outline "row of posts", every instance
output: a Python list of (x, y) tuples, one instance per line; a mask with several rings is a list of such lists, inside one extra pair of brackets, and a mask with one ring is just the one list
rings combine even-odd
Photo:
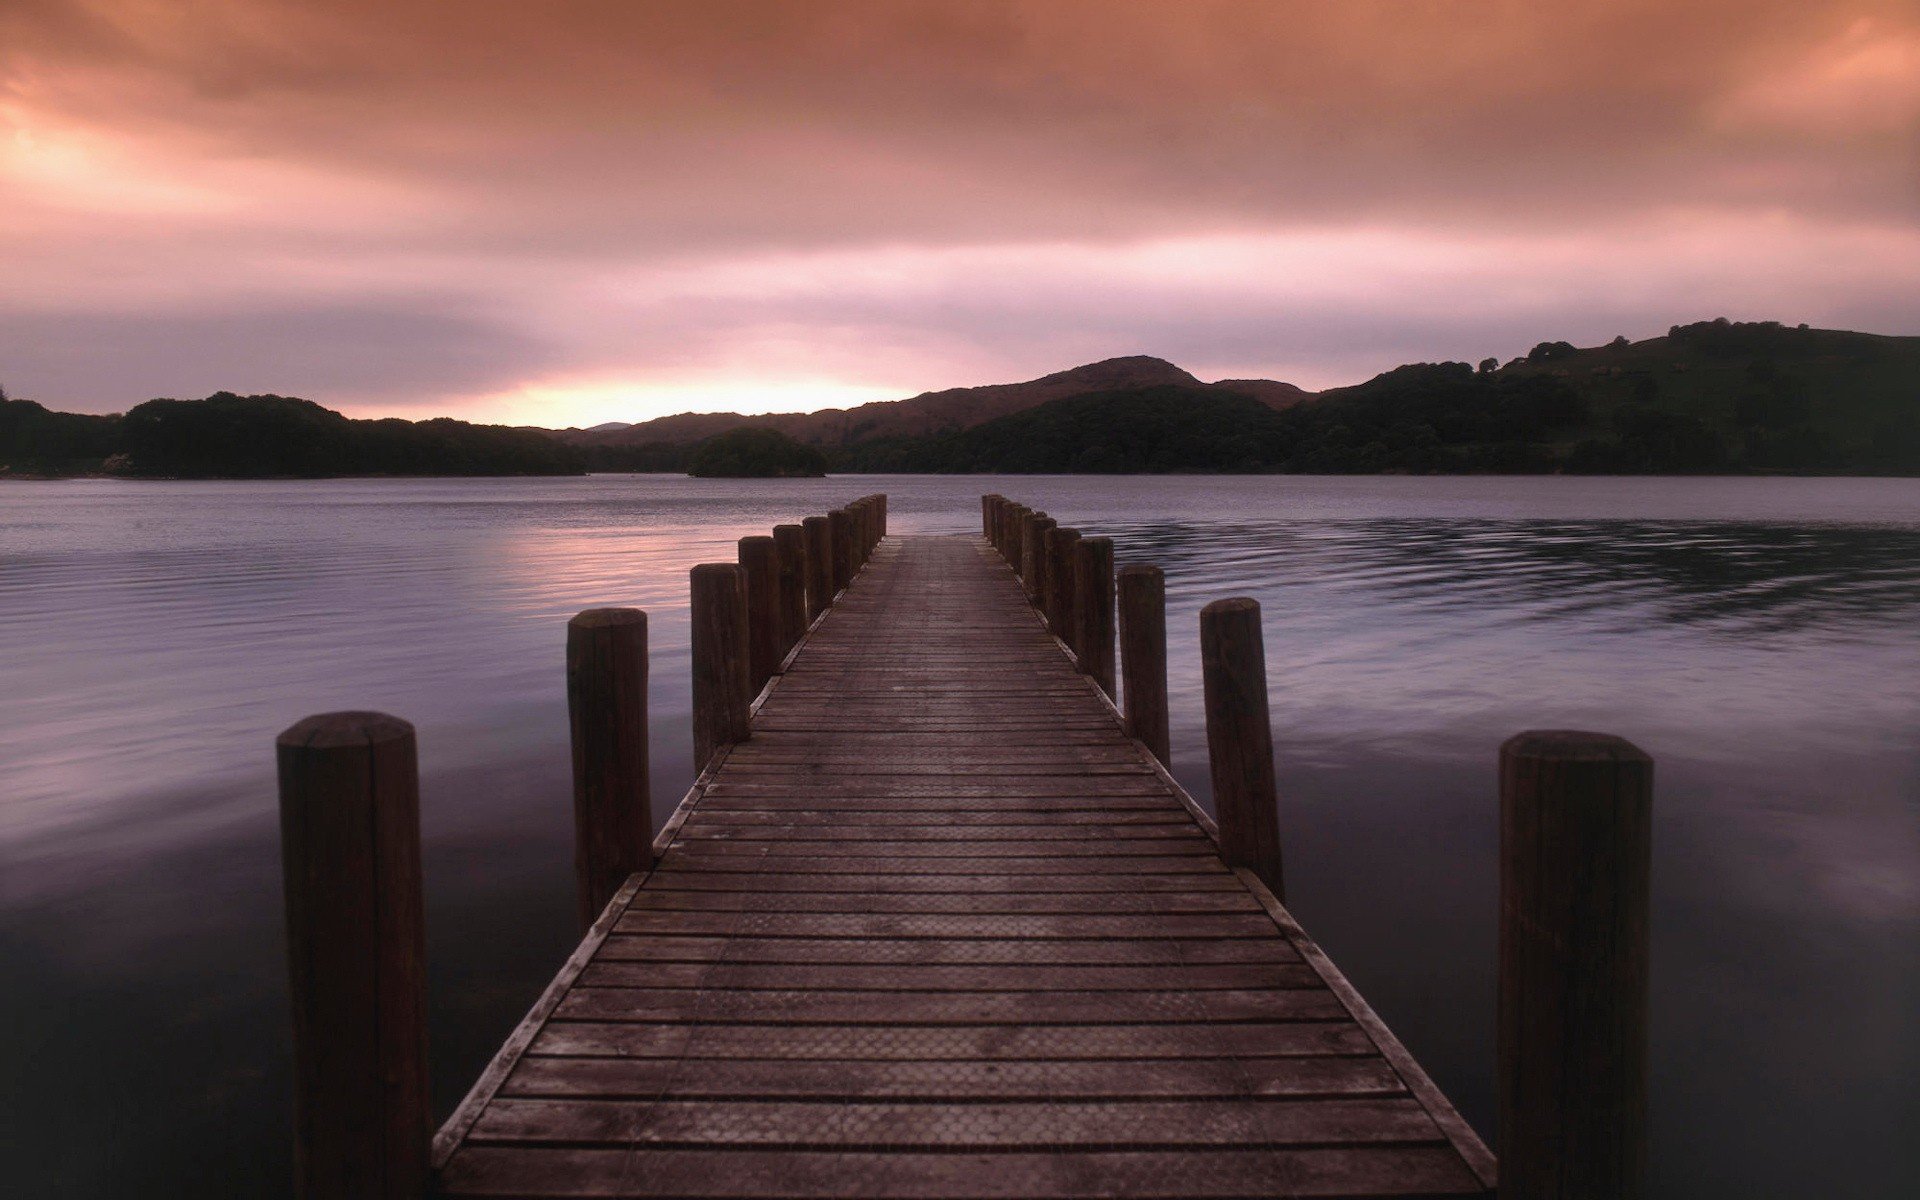
[[(306, 1200), (415, 1200), (428, 1194), (432, 1121), (426, 1054), (426, 973), (416, 737), (410, 723), (380, 712), (336, 712), (305, 718), (276, 739), (295, 1062), (296, 1194)], [(717, 750), (749, 737), (752, 699), (780, 672), (804, 634), (840, 596), (887, 535), (887, 497), (875, 493), (826, 514), (740, 539), (737, 562), (696, 565), (690, 577), (695, 766), (703, 771)], [(648, 641), (646, 612), (629, 607), (584, 610), (567, 624), (566, 665), (575, 813), (577, 909), (582, 930), (591, 927), (629, 877), (653, 867), (648, 735)]]
[[(1499, 753), (1501, 823), (1498, 1009), (1499, 1191), (1508, 1200), (1628, 1200), (1645, 1195), (1648, 973), (1652, 760), (1632, 743), (1611, 735), (1553, 730), (1524, 732), (1506, 741)], [(1158, 566), (1127, 564), (1115, 571), (1112, 541), (1061, 526), (1044, 512), (993, 494), (982, 497), (982, 534), (1017, 576), (1035, 609), (1085, 673), (1113, 698), (1116, 591), (1122, 712), (1127, 728), (1163, 765), (1169, 764), (1164, 576)], [(1210, 602), (1200, 613), (1201, 660), (1210, 769), (1222, 860), (1252, 870), (1284, 904), (1272, 743), (1259, 604), (1248, 597)]]

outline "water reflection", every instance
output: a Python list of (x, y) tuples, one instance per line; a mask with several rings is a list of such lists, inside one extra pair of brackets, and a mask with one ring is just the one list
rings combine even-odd
[(1878, 1194), (1919, 1172), (1902, 1118), (1916, 1107), (1920, 824), (1920, 489), (1911, 480), (861, 479), (749, 482), (601, 478), (305, 484), (7, 484), (0, 492), (0, 1022), (0, 1119), (13, 1185), (30, 1195), (282, 1194), (287, 1176), (286, 1053), (270, 744), (276, 730), (312, 710), (374, 706), (407, 715), (421, 730), (436, 1091), (448, 1108), (567, 951), (572, 931), (562, 624), (579, 607), (633, 603), (650, 611), (654, 785), (659, 819), (691, 778), (684, 573), (693, 562), (731, 557), (736, 538), (883, 489), (896, 531), (970, 531), (986, 489), (1029, 500), (1169, 572), (1175, 773), (1205, 799), (1195, 613), (1206, 600), (1242, 592), (1263, 602), (1294, 906), (1480, 1128), (1491, 1116), (1494, 747), (1522, 726), (1582, 724), (1631, 736), (1659, 760), (1655, 925), (1656, 1193), (1664, 1196)]

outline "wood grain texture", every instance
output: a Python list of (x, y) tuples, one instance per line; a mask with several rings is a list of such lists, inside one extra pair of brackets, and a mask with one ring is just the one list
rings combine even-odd
[(1164, 575), (1158, 566), (1131, 563), (1117, 571), (1118, 615), (1123, 703), (1127, 732), (1144, 744), (1163, 765), (1170, 766), (1170, 716), (1168, 689)]
[[(1434, 1105), (1382, 1051), (1284, 919), (1223, 863), (1212, 839), (1035, 616), (1011, 563), (1028, 564), (1029, 511), (989, 496), (979, 538), (883, 537), (765, 698), (749, 741), (731, 747), (665, 847), (458, 1142), (438, 1179), (445, 1195), (969, 1196), (1235, 1196), (1487, 1194)], [(867, 533), (885, 531), (880, 501), (863, 502)]]
[(1501, 905), (1499, 1001), (1500, 1144), (1511, 1148), (1502, 1167), (1502, 1194), (1529, 1200), (1583, 1200), (1605, 1196), (1632, 1200), (1645, 1195), (1647, 1154), (1647, 1063), (1652, 760), (1631, 743), (1607, 734), (1539, 730), (1512, 737), (1501, 749)]
[(340, 712), (305, 718), (278, 736), (277, 752), (294, 1050), (296, 1193), (306, 1198), (398, 1200), (420, 1196), (428, 1178), (431, 1117), (426, 1054), (426, 978), (416, 741), (409, 723), (380, 713)]
[(566, 658), (573, 773), (578, 914), (581, 931), (589, 929), (612, 896), (631, 874), (651, 869), (653, 828), (650, 793), (647, 698), (648, 644), (646, 613), (632, 608), (597, 608), (578, 613), (568, 624)]

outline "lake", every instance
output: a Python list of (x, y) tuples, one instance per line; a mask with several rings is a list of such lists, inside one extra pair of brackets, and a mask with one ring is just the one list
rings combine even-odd
[(86, 481), (0, 483), (0, 1136), (12, 1195), (285, 1195), (290, 1174), (290, 1086), (272, 742), (280, 729), (312, 711), (375, 707), (410, 719), (420, 731), (435, 1093), (448, 1111), (575, 942), (563, 649), (565, 618), (589, 605), (638, 605), (651, 614), (654, 810), (662, 822), (691, 779), (686, 569), (732, 556), (735, 538), (885, 490), (893, 533), (977, 531), (979, 494), (996, 490), (1115, 541), (1120, 561), (1157, 561), (1168, 575), (1174, 773), (1206, 802), (1196, 611), (1208, 600), (1245, 593), (1263, 604), (1291, 907), (1478, 1128), (1492, 1129), (1498, 743), (1525, 727), (1581, 727), (1628, 736), (1656, 758), (1652, 1026), (1653, 1191), (1660, 1197), (1888, 1196), (1920, 1180), (1920, 704), (1920, 480), (1815, 479), (858, 477), (778, 482), (599, 476), (582, 479), (245, 483)]

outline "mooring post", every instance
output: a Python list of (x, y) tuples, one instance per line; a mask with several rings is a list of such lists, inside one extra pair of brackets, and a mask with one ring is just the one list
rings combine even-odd
[(1030, 510), (1023, 504), (1015, 503), (1009, 506), (1006, 522), (1008, 547), (1005, 559), (1012, 570), (1017, 576), (1021, 569), (1025, 526), (1024, 522), (1025, 514)]
[(1056, 522), (1042, 511), (1027, 519), (1027, 527), (1023, 535), (1023, 585), (1030, 603), (1043, 611), (1046, 599), (1047, 562), (1046, 533), (1055, 527)]
[(983, 536), (991, 541), (993, 533), (993, 494), (982, 494), (981, 499), (982, 527)]
[(1652, 759), (1628, 741), (1605, 734), (1534, 730), (1512, 738), (1501, 747), (1501, 905), (1499, 991), (1499, 1187), (1504, 1200), (1634, 1200), (1645, 1195)]
[(1169, 719), (1164, 575), (1158, 566), (1131, 563), (1118, 571), (1119, 631), (1124, 712), (1129, 733), (1146, 745), (1163, 766), (1170, 766), (1170, 723)]
[(1277, 812), (1277, 800), (1259, 603), (1249, 598), (1231, 598), (1210, 603), (1200, 612), (1200, 624), (1205, 712), (1213, 795), (1222, 856), (1229, 866), (1249, 868), (1264, 881), (1276, 898), (1285, 902)]
[(835, 596), (849, 585), (855, 571), (854, 523), (852, 515), (845, 507), (829, 513), (832, 539), (832, 582)]
[(783, 660), (804, 634), (808, 623), (806, 585), (806, 539), (803, 527), (797, 524), (776, 525), (773, 530), (778, 566), (779, 609), (781, 614), (779, 656)]
[(416, 740), (410, 723), (374, 712), (336, 712), (308, 717), (285, 730), (276, 742), (294, 1052), (296, 1194), (306, 1200), (419, 1200), (428, 1187), (431, 1113), (426, 1054), (426, 983)]
[(631, 874), (650, 869), (653, 863), (647, 702), (648, 640), (646, 613), (633, 608), (599, 608), (582, 611), (567, 626), (566, 663), (572, 754), (578, 913), (583, 931), (591, 927), (609, 900)]
[(774, 538), (769, 535), (754, 535), (738, 539), (738, 559), (744, 574), (748, 612), (749, 692), (756, 695), (776, 671), (781, 656), (780, 641), (783, 620), (780, 607), (778, 554)]
[(879, 536), (883, 541), (887, 534), (888, 495), (884, 493), (877, 494), (879, 522)]
[(746, 588), (743, 570), (735, 563), (707, 563), (692, 567), (690, 610), (693, 722), (696, 771), (704, 768), (719, 749), (750, 737), (749, 651)]
[(831, 604), (834, 592), (833, 581), (833, 549), (830, 520), (825, 516), (811, 516), (803, 519), (802, 523), (806, 544), (805, 568), (807, 619), (809, 624), (820, 616)]
[(1075, 590), (1078, 612), (1075, 622), (1075, 645), (1081, 670), (1095, 681), (1110, 698), (1115, 694), (1114, 666), (1115, 606), (1114, 550), (1112, 540), (1105, 537), (1087, 537), (1079, 541), (1075, 559)]
[(1047, 535), (1047, 581), (1049, 590), (1045, 613), (1053, 632), (1077, 655), (1079, 650), (1074, 644), (1075, 633), (1073, 621), (1077, 606), (1075, 568), (1076, 547), (1081, 535), (1078, 530), (1056, 526)]

